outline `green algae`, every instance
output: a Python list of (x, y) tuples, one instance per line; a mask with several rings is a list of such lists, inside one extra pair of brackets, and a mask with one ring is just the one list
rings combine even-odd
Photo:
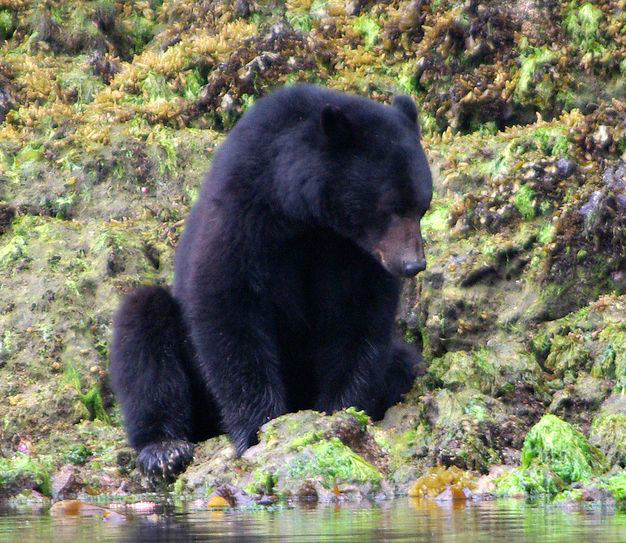
[(596, 377), (602, 377), (611, 379), (615, 381), (614, 392), (622, 394), (626, 391), (626, 326), (621, 324), (611, 324), (607, 326), (599, 333), (598, 338), (604, 345), (604, 349), (595, 360), (591, 370), (591, 374)]
[(249, 494), (264, 495), (270, 496), (274, 494), (274, 489), (278, 480), (277, 475), (262, 469), (256, 469), (252, 475), (252, 482), (247, 485), (245, 489)]
[(555, 495), (565, 490), (567, 487), (566, 483), (548, 466), (537, 465), (524, 469), (515, 470), (500, 477), (496, 482), (494, 494), (499, 497), (517, 496), (524, 495)]
[[(72, 70), (58, 75), (57, 80), (61, 89), (67, 94), (69, 99), (80, 105), (88, 104), (92, 102), (98, 94), (106, 86), (98, 78), (86, 72), (84, 68), (80, 66)], [(86, 57), (79, 58), (79, 62), (87, 62)]]
[(524, 441), (521, 458), (521, 464), (519, 468), (502, 476), (496, 481), (495, 494), (499, 496), (507, 496), (523, 494), (530, 495), (545, 494), (554, 495), (569, 489), (572, 483), (587, 483), (606, 472), (608, 464), (602, 452), (588, 442), (584, 436), (569, 424), (556, 416), (547, 414), (530, 431)]
[(82, 393), (82, 389), (81, 376), (74, 366), (68, 366), (65, 371), (64, 377), (68, 385), (72, 386), (78, 392), (80, 402), (85, 408), (87, 412), (89, 420), (99, 420), (107, 424), (111, 424), (111, 419), (104, 406), (101, 393), (101, 388), (99, 384), (92, 386), (86, 393)]
[(424, 235), (435, 235), (433, 234), (446, 231), (449, 227), (448, 225), (450, 210), (448, 205), (433, 205), (421, 220), (421, 228)]
[(589, 442), (600, 449), (605, 455), (610, 465), (618, 465), (626, 468), (626, 415), (622, 414), (601, 413), (594, 418), (590, 431), (589, 438)]
[(0, 40), (5, 40), (10, 39), (14, 32), (16, 28), (16, 19), (12, 11), (3, 8), (0, 12)]
[(521, 469), (524, 470), (536, 465), (548, 466), (559, 477), (567, 484), (579, 481), (583, 481), (605, 472), (607, 468), (606, 459), (601, 451), (590, 444), (583, 435), (569, 424), (556, 416), (547, 414), (543, 416), (541, 420), (530, 430), (524, 442), (521, 459)]
[(489, 393), (493, 390), (497, 370), (483, 349), (472, 353), (461, 351), (448, 353), (443, 357), (434, 359), (429, 368), (429, 373), (439, 380), (446, 388), (455, 389), (467, 387), (472, 387), (478, 390)]
[(552, 127), (548, 128), (542, 127), (533, 132), (532, 137), (533, 141), (541, 152), (546, 155), (560, 158), (570, 156), (571, 145), (565, 129), (561, 127)]
[(626, 501), (626, 471), (621, 472), (605, 478), (603, 482), (606, 489), (610, 491), (614, 498), (619, 501)]
[(0, 495), (5, 492), (9, 491), (9, 488), (16, 485), (19, 487), (28, 482), (32, 482), (41, 493), (47, 496), (51, 496), (51, 476), (52, 464), (50, 458), (42, 456), (37, 458), (32, 457), (26, 454), (18, 453), (10, 458), (6, 458), (0, 457)]
[(289, 477), (293, 479), (301, 479), (321, 477), (326, 488), (330, 488), (339, 483), (371, 483), (378, 486), (383, 478), (379, 470), (345, 445), (337, 438), (332, 438), (315, 444), (301, 453), (289, 464)]
[(86, 462), (92, 454), (88, 447), (83, 444), (79, 444), (71, 448), (67, 453), (65, 459), (70, 463), (76, 465), (82, 465), (86, 463)]
[(363, 37), (364, 43), (366, 49), (371, 49), (378, 43), (380, 31), (380, 27), (374, 19), (365, 15), (356, 18), (353, 24), (356, 31)]
[(534, 218), (536, 214), (536, 207), (535, 192), (533, 188), (528, 185), (522, 185), (515, 195), (514, 204), (517, 209), (524, 219), (529, 220)]
[[(522, 103), (528, 100), (530, 94), (534, 89), (534, 82), (540, 70), (554, 61), (557, 57), (557, 53), (545, 47), (528, 47), (520, 57), (520, 63), (519, 78), (516, 86), (514, 95), (517, 100)], [(553, 89), (546, 89), (547, 92)]]
[(584, 52), (598, 54), (604, 52), (605, 46), (601, 40), (601, 34), (599, 30), (604, 18), (604, 15), (601, 9), (589, 2), (584, 3), (581, 7), (577, 7), (578, 2), (573, 2), (569, 12), (565, 19), (565, 27), (567, 31), (573, 39), (575, 44)]
[(552, 341), (549, 353), (544, 363), (545, 367), (555, 373), (561, 378), (569, 382), (574, 381), (577, 375), (581, 372), (589, 370), (591, 361), (590, 353), (586, 347), (582, 337), (572, 334), (565, 336), (558, 336)]

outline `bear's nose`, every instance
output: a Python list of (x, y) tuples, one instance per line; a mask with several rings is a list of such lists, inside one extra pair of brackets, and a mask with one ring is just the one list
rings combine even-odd
[(404, 263), (402, 269), (402, 274), (406, 277), (412, 277), (416, 275), (420, 272), (426, 269), (426, 260), (418, 260), (420, 261), (406, 262)]

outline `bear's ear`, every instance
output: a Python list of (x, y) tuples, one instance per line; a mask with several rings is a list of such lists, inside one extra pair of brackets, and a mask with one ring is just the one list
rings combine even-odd
[(320, 125), (325, 135), (332, 140), (346, 142), (351, 138), (351, 124), (350, 122), (344, 113), (339, 107), (328, 104), (322, 108), (320, 119)]
[(393, 101), (393, 106), (405, 114), (405, 116), (411, 120), (412, 122), (417, 124), (417, 119), (418, 113), (417, 108), (414, 102), (410, 97), (406, 96), (396, 96)]

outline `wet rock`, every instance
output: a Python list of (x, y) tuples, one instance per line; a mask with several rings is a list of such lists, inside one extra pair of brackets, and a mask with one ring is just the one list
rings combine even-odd
[(593, 140), (597, 147), (601, 149), (607, 149), (612, 142), (612, 137), (607, 126), (601, 124), (593, 135)]
[(605, 473), (608, 465), (604, 454), (597, 448), (591, 445), (581, 433), (564, 421), (552, 415), (545, 415), (531, 430), (525, 438), (521, 461), (521, 467), (505, 475), (496, 481), (496, 493), (500, 495), (539, 494), (556, 494), (566, 489), (568, 485), (585, 481)]
[(618, 465), (622, 467), (626, 467), (626, 413), (613, 414), (605, 412), (602, 412), (594, 418), (591, 428), (589, 438), (590, 443), (602, 450), (611, 465)]
[(593, 487), (585, 487), (582, 492), (581, 499), (583, 501), (599, 501), (606, 502), (613, 499), (613, 495), (609, 490), (601, 488)]
[(16, 212), (15, 208), (13, 206), (6, 204), (0, 204), (0, 235), (4, 234), (10, 227), (14, 218), (15, 218)]
[(233, 446), (224, 438), (215, 438), (198, 447), (196, 454), (197, 459), (182, 476), (184, 492), (202, 491), (207, 486), (220, 486), (226, 484), (252, 495), (269, 497), (274, 496), (314, 499), (325, 501), (336, 499), (358, 500), (377, 495), (384, 489), (382, 484), (386, 471), (387, 455), (370, 434), (368, 418), (352, 409), (327, 416), (311, 411), (305, 411), (280, 417), (268, 423), (261, 428), (259, 444), (247, 450), (241, 460), (235, 460)]
[(567, 179), (576, 172), (577, 166), (574, 161), (569, 159), (562, 158), (557, 161), (556, 165), (557, 169), (557, 173), (560, 179)]
[(60, 468), (52, 477), (51, 491), (53, 500), (66, 500), (75, 497), (82, 488), (82, 482), (80, 478), (79, 473), (76, 467), (68, 464)]

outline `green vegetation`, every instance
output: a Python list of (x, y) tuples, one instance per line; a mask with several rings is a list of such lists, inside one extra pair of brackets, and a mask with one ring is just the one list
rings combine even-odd
[(578, 2), (573, 2), (565, 21), (565, 27), (577, 46), (586, 53), (599, 54), (604, 52), (605, 46), (602, 42), (602, 35), (600, 30), (604, 17), (602, 10), (598, 7), (589, 2), (583, 4), (582, 6), (578, 7)]
[[(542, 69), (554, 61), (557, 57), (556, 53), (545, 47), (542, 48), (530, 47), (520, 55), (520, 63), (519, 78), (516, 86), (514, 95), (517, 100), (523, 103), (529, 99), (529, 95), (534, 89), (535, 82)], [(551, 91), (549, 87), (546, 91)]]
[(529, 220), (534, 218), (536, 213), (535, 191), (530, 185), (522, 185), (515, 195), (514, 204), (517, 209), (524, 219)]
[(381, 473), (372, 465), (345, 445), (337, 437), (317, 443), (301, 453), (290, 463), (289, 476), (294, 479), (301, 479), (321, 477), (324, 484), (328, 489), (339, 483), (370, 483), (378, 485), (383, 478)]
[(13, 34), (15, 30), (15, 18), (12, 11), (3, 8), (0, 12), (0, 40), (6, 40), (10, 38)]
[(74, 447), (67, 453), (66, 458), (69, 463), (76, 465), (83, 465), (92, 454), (90, 450), (83, 444), (81, 444)]
[(379, 41), (380, 28), (377, 22), (370, 17), (363, 15), (364, 16), (357, 17), (354, 22), (354, 29), (362, 35), (366, 49), (371, 49)]
[(52, 465), (50, 459), (47, 457), (34, 458), (25, 454), (18, 453), (10, 458), (6, 458), (0, 457), (0, 497), (4, 492), (11, 493), (8, 487), (17, 486), (18, 489), (23, 486), (28, 486), (27, 481), (35, 484), (36, 489), (46, 496), (51, 496), (51, 475)]
[(528, 469), (532, 466), (541, 465), (550, 467), (566, 484), (589, 479), (593, 476), (603, 474), (607, 467), (606, 459), (600, 450), (590, 445), (583, 435), (569, 424), (553, 415), (545, 415), (529, 432), (524, 442), (521, 460), (521, 470)]
[(553, 415), (544, 415), (540, 421), (532, 428), (526, 437), (522, 451), (521, 467), (501, 477), (496, 483), (496, 494), (502, 496), (525, 494), (531, 495), (542, 494), (554, 495), (567, 489), (574, 482), (589, 482), (592, 478), (603, 474), (607, 468), (606, 459), (600, 450), (590, 444), (583, 435), (563, 420)]
[(86, 393), (82, 393), (81, 377), (77, 370), (72, 366), (68, 366), (65, 372), (65, 376), (66, 382), (78, 392), (80, 401), (87, 411), (89, 420), (99, 420), (110, 425), (111, 421), (109, 414), (106, 411), (103, 404), (100, 387), (98, 384), (91, 387)]

